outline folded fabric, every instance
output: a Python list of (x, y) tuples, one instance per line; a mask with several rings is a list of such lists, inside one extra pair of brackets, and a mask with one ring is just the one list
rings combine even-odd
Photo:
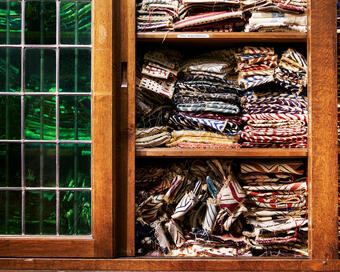
[(240, 125), (232, 121), (224, 120), (192, 117), (182, 113), (176, 115), (172, 115), (169, 120), (169, 126), (176, 129), (180, 129), (203, 130), (208, 131), (219, 132), (224, 133), (228, 135), (233, 135), (238, 134), (240, 129)]
[(218, 12), (209, 12), (197, 15), (186, 17), (186, 18), (179, 21), (174, 24), (174, 28), (175, 30), (179, 30), (185, 28), (200, 25), (205, 25), (210, 24), (214, 22), (219, 22), (224, 21), (230, 19), (239, 18), (243, 18), (243, 13), (240, 11), (235, 11), (227, 12), (222, 11)]
[(252, 12), (252, 16), (249, 19), (244, 31), (246, 32), (259, 31), (292, 31), (303, 32), (303, 33), (307, 32), (307, 15), (295, 15), (284, 13), (262, 12)]
[(151, 127), (153, 128), (141, 129), (137, 129), (136, 132), (136, 140), (135, 138), (136, 147), (153, 147), (160, 146), (167, 143), (171, 138), (171, 136), (169, 132), (167, 127)]
[[(171, 135), (172, 137), (169, 143), (165, 144), (169, 147), (176, 146), (180, 143), (186, 142), (189, 143), (198, 143), (207, 144), (222, 145), (225, 147), (233, 147), (238, 143), (239, 137), (238, 135), (232, 136), (225, 136), (220, 134), (209, 132), (203, 131), (199, 131), (183, 130), (181, 131), (173, 131)], [(236, 147), (238, 147), (238, 145), (236, 145)]]
[(275, 79), (276, 83), (285, 88), (289, 90), (301, 92), (303, 88), (307, 86), (307, 62), (304, 56), (295, 50), (293, 49), (289, 49), (284, 52), (282, 56), (279, 64), (275, 72)]

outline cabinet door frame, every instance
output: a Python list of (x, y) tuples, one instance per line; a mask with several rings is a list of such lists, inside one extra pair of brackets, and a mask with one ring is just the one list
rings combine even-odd
[(119, 70), (113, 68), (118, 55), (113, 54), (119, 47), (119, 39), (111, 35), (118, 35), (119, 18), (112, 15), (119, 13), (119, 1), (92, 0), (92, 97), (92, 216), (92, 235), (84, 236), (0, 236), (0, 257), (57, 257), (76, 258), (80, 257), (91, 258), (112, 258), (114, 254), (114, 204), (115, 198), (114, 194), (115, 152), (115, 117), (116, 107), (113, 106), (115, 85), (119, 82), (113, 79), (118, 78)]

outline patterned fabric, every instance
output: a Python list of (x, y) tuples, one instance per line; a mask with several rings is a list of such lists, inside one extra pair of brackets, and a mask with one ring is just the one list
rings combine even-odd
[(301, 91), (307, 84), (307, 64), (306, 60), (302, 54), (293, 49), (289, 49), (284, 52), (281, 59), (278, 67), (275, 73), (275, 81), (281, 86), (289, 90), (297, 91)]
[(171, 138), (171, 136), (169, 132), (167, 127), (151, 127), (153, 128), (141, 129), (137, 129), (136, 132), (136, 140), (135, 138), (136, 147), (151, 147), (160, 146), (166, 144)]
[(301, 255), (305, 255), (307, 251), (307, 239), (308, 223), (306, 207), (307, 207), (307, 180), (305, 176), (305, 170), (303, 161), (293, 161), (248, 161), (242, 162), (240, 166), (241, 172), (240, 179), (247, 196), (247, 202), (249, 206), (246, 216), (247, 224), (252, 226), (252, 231), (243, 231), (243, 235), (249, 238), (255, 249), (264, 252), (268, 252), (274, 248), (278, 250), (290, 251), (292, 255), (299, 251)]
[(239, 85), (247, 89), (269, 83), (274, 81), (274, 69), (276, 66), (278, 57), (274, 53), (274, 49), (270, 48), (258, 47), (260, 48), (246, 46), (240, 53), (236, 54), (237, 64), (237, 71), (239, 71), (238, 80)]

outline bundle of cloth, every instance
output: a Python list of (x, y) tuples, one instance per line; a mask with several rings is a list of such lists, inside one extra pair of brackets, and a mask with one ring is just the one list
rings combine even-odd
[(251, 32), (298, 32), (307, 33), (307, 0), (241, 0), (241, 4), (243, 12), (249, 12), (249, 16), (248, 23), (245, 27), (244, 32)]
[(247, 210), (243, 204), (246, 194), (236, 179), (232, 169), (232, 161), (212, 160), (186, 160), (181, 162), (171, 163), (161, 165), (153, 163), (139, 167), (136, 171), (136, 249), (138, 255), (153, 256), (194, 256), (202, 257), (251, 256), (249, 249), (251, 247), (248, 239), (244, 238), (241, 234), (243, 230), (242, 216)]
[(246, 20), (240, 8), (240, 0), (180, 0), (180, 4), (178, 12), (179, 20), (174, 25), (174, 30), (189, 31), (214, 31), (225, 32), (242, 31), (246, 23)]
[(308, 102), (306, 97), (293, 93), (283, 91), (278, 88), (276, 92), (270, 91), (276, 87), (270, 87), (268, 91), (248, 91), (242, 99), (243, 115), (243, 119), (245, 123), (241, 136), (243, 140), (242, 147), (249, 147), (306, 148), (308, 136), (307, 121), (308, 116), (307, 111)]
[(307, 183), (304, 162), (300, 161), (289, 161), (249, 161), (241, 162), (239, 179), (241, 184), (247, 195), (247, 205), (248, 211), (246, 215), (247, 224), (251, 226), (251, 229), (243, 231), (243, 235), (249, 238), (252, 245), (252, 251), (254, 255), (261, 256), (274, 256), (295, 257), (308, 255), (307, 243), (308, 239), (307, 198)]
[(228, 79), (228, 75), (233, 74), (235, 61), (233, 50), (219, 50), (201, 56), (187, 62), (181, 69), (182, 74), (181, 78), (176, 85), (176, 89), (173, 99), (173, 103), (178, 113), (173, 115), (169, 118), (169, 126), (176, 130), (172, 132), (172, 140), (166, 145), (173, 147), (224, 148), (235, 148), (239, 147), (238, 141), (240, 137), (240, 126), (242, 122), (240, 115), (240, 99), (241, 89)]
[(278, 56), (274, 53), (274, 48), (270, 47), (262, 47), (246, 46), (235, 54), (237, 62), (237, 66), (236, 70), (239, 74), (238, 75), (238, 84), (242, 87), (246, 89), (252, 88), (258, 86), (274, 81), (274, 77), (275, 69), (277, 66), (278, 60)]
[(136, 80), (136, 108), (137, 118), (136, 147), (151, 147), (162, 146), (170, 140), (170, 129), (166, 126), (173, 109), (171, 103), (173, 95), (182, 56), (179, 52), (172, 50), (153, 50), (144, 54), (143, 58), (140, 62)]
[(303, 55), (292, 49), (288, 49), (283, 54), (273, 76), (271, 75), (266, 77), (271, 77), (265, 85), (254, 84), (257, 88), (252, 88), (247, 91), (242, 99), (243, 120), (245, 123), (241, 136), (243, 140), (242, 147), (262, 147), (285, 148), (306, 148), (308, 136), (308, 101), (305, 95), (305, 88), (307, 84), (307, 78), (306, 73), (307, 69), (307, 65)]
[(164, 31), (173, 30), (174, 21), (178, 16), (179, 0), (139, 0), (137, 4), (137, 16), (136, 21), (137, 27), (137, 31), (141, 32), (150, 31)]
[(307, 62), (304, 56), (300, 53), (294, 49), (290, 48), (285, 51), (282, 55), (278, 66), (275, 71), (275, 82), (279, 85), (288, 90), (292, 91), (301, 92), (306, 88), (308, 80), (307, 75)]

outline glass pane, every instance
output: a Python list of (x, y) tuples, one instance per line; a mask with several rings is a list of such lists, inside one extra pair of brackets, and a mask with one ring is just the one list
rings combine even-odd
[(21, 187), (21, 143), (0, 143), (0, 187)]
[(91, 44), (91, 3), (86, 2), (74, 1), (62, 1), (60, 5), (60, 40), (62, 44)]
[(26, 1), (25, 12), (25, 44), (56, 44), (56, 5), (55, 1)]
[(60, 92), (91, 92), (91, 50), (85, 49), (60, 49)]
[(48, 140), (56, 140), (56, 128), (55, 97), (43, 96), (25, 96), (25, 139)]
[(56, 234), (56, 192), (52, 191), (26, 191), (25, 204), (25, 230), (26, 234), (36, 234), (41, 235), (52, 234)]
[(21, 44), (21, 2), (16, 1), (12, 1), (0, 0), (0, 44)]
[(56, 187), (56, 144), (25, 144), (25, 186), (30, 187)]
[(91, 101), (90, 97), (73, 97), (65, 96), (60, 98), (60, 126), (59, 131), (61, 140), (91, 140)]
[(0, 48), (0, 92), (20, 92), (21, 88), (21, 49), (17, 48)]
[(25, 56), (25, 92), (55, 92), (56, 84), (56, 55), (55, 50), (45, 49), (27, 49)]
[(60, 144), (60, 187), (75, 188), (91, 188), (91, 144)]
[(21, 137), (21, 96), (0, 96), (0, 139), (14, 140), (22, 138)]
[(81, 235), (86, 235), (91, 234), (91, 191), (78, 192), (80, 191), (61, 191), (60, 194), (61, 203), (60, 210), (60, 234), (67, 235), (74, 235), (72, 234)]
[(21, 224), (21, 191), (0, 191), (0, 234), (9, 234), (13, 235), (22, 233)]

